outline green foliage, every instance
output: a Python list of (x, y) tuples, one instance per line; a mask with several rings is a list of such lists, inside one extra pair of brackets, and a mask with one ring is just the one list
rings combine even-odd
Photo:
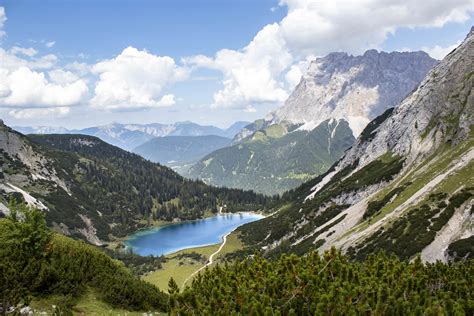
[(109, 234), (122, 237), (137, 229), (144, 227), (149, 220), (164, 220), (168, 221), (178, 218), (185, 220), (190, 220), (203, 217), (205, 213), (214, 212), (225, 205), (227, 212), (236, 212), (244, 210), (263, 210), (271, 199), (250, 191), (211, 187), (199, 181), (185, 179), (169, 168), (146, 160), (141, 157), (105, 143), (94, 137), (79, 135), (29, 135), (31, 139), (36, 142), (44, 153), (51, 158), (51, 162), (67, 184), (72, 194), (58, 188), (51, 189), (51, 185), (46, 187), (46, 193), (42, 190), (35, 195), (45, 202), (50, 209), (47, 215), (47, 221), (66, 224), (70, 228), (82, 228), (86, 226), (79, 214), (86, 215), (92, 222), (101, 240), (109, 240)]
[[(291, 241), (294, 241), (310, 232), (316, 228), (323, 225), (340, 214), (340, 213), (350, 205), (336, 205), (331, 200), (344, 193), (350, 194), (371, 185), (390, 180), (399, 173), (403, 166), (404, 159), (388, 154), (373, 161), (356, 172), (352, 173), (359, 161), (345, 167), (332, 177), (330, 181), (324, 185), (313, 199), (305, 200), (310, 188), (320, 182), (324, 177), (320, 177), (286, 194), (281, 199), (282, 203), (288, 203), (288, 207), (283, 207), (275, 216), (269, 217), (254, 223), (250, 223), (240, 227), (241, 237), (245, 244), (252, 246), (258, 246), (260, 242), (270, 243), (279, 240), (291, 231), (295, 231), (295, 225), (304, 214), (308, 222), (294, 234)], [(292, 246), (291, 252), (302, 253), (308, 249), (308, 242)], [(313, 242), (318, 236), (314, 234)]]
[(235, 145), (220, 149), (208, 155), (190, 169), (187, 175), (193, 178), (200, 178), (211, 184), (244, 189), (251, 189), (268, 195), (279, 194), (296, 187), (315, 176), (324, 172), (337, 160), (341, 157), (346, 149), (352, 145), (355, 139), (346, 121), (336, 122), (327, 120), (311, 131), (303, 131), (299, 130), (288, 132), (291, 127), (280, 125), (273, 125), (257, 132), (258, 133)]
[(158, 270), (162, 268), (162, 263), (166, 261), (166, 258), (163, 256), (158, 257), (150, 255), (146, 256), (137, 255), (130, 250), (111, 250), (107, 248), (102, 249), (107, 255), (124, 263), (126, 267), (130, 269), (135, 276), (141, 276), (146, 273), (151, 272)]
[(4, 281), (0, 287), (0, 301), (3, 305), (2, 310), (20, 303), (28, 303), (29, 297), (34, 296), (61, 295), (72, 300), (79, 297), (89, 286), (99, 291), (103, 300), (113, 306), (134, 310), (166, 309), (167, 301), (167, 296), (152, 285), (142, 281), (136, 277), (118, 261), (113, 260), (99, 249), (80, 241), (76, 241), (60, 235), (54, 235), (47, 227), (43, 214), (37, 210), (11, 204), (9, 218), (0, 220), (0, 255), (2, 259), (0, 266), (0, 279)]
[(369, 202), (366, 210), (363, 216), (364, 219), (370, 218), (379, 212), (381, 208), (382, 208), (389, 202), (397, 195), (404, 191), (406, 187), (408, 187), (411, 183), (412, 182), (408, 182), (392, 190), (384, 196), (381, 200), (377, 200), (371, 201)]
[(394, 254), (403, 259), (410, 259), (431, 243), (435, 238), (437, 233), (449, 220), (453, 215), (456, 209), (462, 205), (473, 196), (474, 188), (466, 188), (453, 195), (447, 199), (448, 195), (446, 193), (432, 194), (427, 202), (419, 207), (413, 209), (392, 224), (391, 226), (381, 229), (365, 240), (364, 244), (357, 249), (352, 249), (348, 252), (357, 258), (362, 259), (374, 252), (381, 249)]
[(464, 260), (469, 259), (473, 259), (474, 257), (474, 236), (470, 236), (470, 237), (456, 241), (449, 245), (448, 249), (448, 253), (451, 258), (456, 261)]
[(472, 260), (462, 264), (445, 265), (441, 263), (423, 265), (419, 259), (411, 263), (381, 254), (369, 256), (365, 262), (353, 262), (333, 249), (322, 256), (315, 252), (310, 252), (305, 256), (285, 255), (274, 261), (269, 261), (258, 256), (231, 264), (207, 269), (193, 280), (192, 285), (184, 290), (171, 308), (171, 314), (188, 315), (356, 315), (428, 315), (441, 314), (472, 315), (474, 311), (473, 297), (474, 291), (474, 266)]

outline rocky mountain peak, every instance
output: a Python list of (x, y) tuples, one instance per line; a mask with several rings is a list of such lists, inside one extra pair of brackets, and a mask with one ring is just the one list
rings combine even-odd
[(416, 90), (411, 93), (393, 112), (381, 125), (370, 134), (359, 138), (355, 146), (351, 148), (344, 159), (346, 165), (357, 159), (362, 162), (368, 162), (389, 151), (402, 156), (407, 156), (409, 161), (421, 158), (427, 155), (444, 143), (457, 143), (469, 136), (474, 120), (474, 96), (473, 92), (474, 82), (474, 33), (472, 29), (462, 44), (452, 52), (440, 63), (432, 69)]
[(303, 124), (302, 129), (311, 129), (327, 119), (342, 119), (347, 120), (355, 136), (359, 135), (367, 123), (387, 109), (396, 105), (409, 93), (413, 90), (437, 62), (423, 52), (379, 52), (375, 50), (370, 50), (360, 56), (353, 56), (346, 53), (336, 52), (315, 60), (311, 63), (298, 85), (283, 106), (270, 113), (266, 118), (268, 125), (287, 121), (293, 124)]

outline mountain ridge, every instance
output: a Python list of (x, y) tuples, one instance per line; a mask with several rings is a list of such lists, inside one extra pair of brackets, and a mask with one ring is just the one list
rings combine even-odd
[(473, 235), (472, 223), (474, 215), (471, 210), (474, 204), (474, 134), (473, 130), (474, 118), (474, 28), (459, 47), (452, 52), (428, 73), (419, 86), (394, 109), (387, 111), (368, 125), (351, 148), (324, 174), (287, 193), (280, 211), (259, 223), (259, 232), (254, 231), (256, 225), (248, 224), (240, 228), (244, 240), (250, 245), (262, 249), (269, 255), (287, 252), (305, 253), (311, 249), (325, 250), (332, 246), (341, 248), (353, 257), (362, 258), (379, 249), (391, 252), (404, 259), (411, 259), (418, 253), (424, 261), (448, 260), (448, 248), (453, 243)]
[[(414, 89), (437, 61), (431, 58), (425, 52), (396, 52), (388, 53), (371, 50), (360, 56), (353, 56), (346, 53), (332, 53), (324, 57), (312, 61), (299, 83), (283, 105), (270, 113), (263, 119), (257, 120), (243, 128), (235, 137), (233, 146), (221, 149), (206, 156), (184, 173), (188, 177), (201, 179), (209, 184), (240, 188), (250, 188), (266, 194), (280, 194), (287, 190), (292, 189), (315, 176), (321, 174), (343, 155), (368, 122), (389, 108), (395, 105)], [(328, 121), (344, 126), (337, 135), (329, 131), (326, 125)], [(323, 159), (328, 148), (330, 143), (336, 149)], [(294, 159), (293, 154), (297, 148), (301, 159)], [(255, 164), (251, 157), (262, 160), (260, 164)], [(271, 167), (263, 168), (266, 166), (281, 165), (281, 168)], [(289, 146), (296, 148), (292, 151)], [(255, 142), (262, 139), (266, 141)]]
[(216, 150), (227, 146), (231, 144), (232, 140), (229, 138), (213, 135), (205, 135), (201, 136), (166, 136), (154, 138), (134, 148), (132, 151), (151, 161), (163, 164), (170, 167), (179, 172), (182, 169), (198, 161), (206, 155)]
[(96, 136), (105, 141), (111, 144), (130, 151), (155, 137), (176, 136), (197, 136), (214, 135), (229, 138), (233, 138), (237, 132), (241, 130), (249, 122), (239, 121), (235, 122), (227, 128), (220, 128), (210, 125), (201, 125), (188, 121), (184, 121), (171, 124), (152, 123), (150, 124), (129, 124), (115, 123), (79, 129), (67, 129), (63, 127), (38, 126), (34, 127), (28, 127), (14, 126), (13, 128), (25, 134), (82, 134), (92, 136)]
[(209, 213), (217, 213), (219, 209), (224, 208), (231, 212), (252, 209), (264, 209), (267, 198), (248, 191), (210, 187), (201, 182), (184, 179), (170, 168), (148, 161), (137, 155), (108, 144), (96, 137), (84, 135), (62, 134), (25, 136), (2, 124), (0, 130), (0, 213), (7, 213), (7, 205), (10, 199), (27, 203), (44, 211), (49, 225), (57, 231), (68, 236), (84, 239), (93, 244), (99, 245), (146, 226), (156, 220), (175, 221), (200, 218)]

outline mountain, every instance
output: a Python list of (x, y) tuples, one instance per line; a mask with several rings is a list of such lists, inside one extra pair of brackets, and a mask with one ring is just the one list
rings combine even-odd
[(229, 138), (211, 135), (206, 136), (169, 136), (154, 138), (132, 150), (134, 152), (151, 161), (156, 162), (175, 168), (179, 168), (196, 162), (201, 158), (210, 153), (216, 150), (229, 145), (233, 141)]
[(27, 137), (2, 124), (0, 126), (0, 212), (6, 213), (9, 200), (25, 201), (29, 204), (44, 210), (48, 224), (57, 231), (69, 236), (85, 239), (92, 243), (99, 245), (135, 230), (154, 220), (172, 221), (199, 218), (210, 212), (216, 213), (220, 208), (225, 207), (231, 212), (235, 211), (263, 209), (268, 199), (248, 191), (210, 187), (201, 182), (184, 179), (169, 168), (146, 160), (139, 156), (110, 145), (95, 137), (83, 135), (31, 135)]
[(187, 121), (183, 122), (177, 122), (173, 124), (162, 124), (158, 123), (146, 124), (127, 124), (113, 123), (105, 125), (80, 129), (68, 129), (61, 127), (50, 127), (46, 126), (28, 127), (12, 127), (16, 130), (24, 134), (80, 134), (84, 135), (95, 136), (110, 144), (130, 151), (150, 140), (156, 137), (173, 136), (197, 136), (214, 135), (229, 138), (233, 138), (237, 132), (241, 130), (243, 126), (248, 125), (248, 122), (237, 122), (231, 125), (229, 128), (223, 129), (213, 126), (206, 126)]
[(311, 129), (328, 119), (342, 119), (347, 120), (356, 138), (369, 122), (389, 108), (394, 107), (410, 93), (433, 67), (437, 62), (424, 52), (393, 52), (389, 53), (370, 50), (359, 56), (353, 56), (346, 53), (333, 53), (312, 62), (298, 85), (283, 106), (270, 113), (265, 119), (268, 125), (286, 121), (296, 124), (304, 124), (300, 129)]
[(388, 110), (368, 124), (352, 147), (325, 173), (283, 196), (283, 203), (277, 213), (256, 224), (248, 224), (239, 229), (243, 240), (252, 247), (263, 249), (269, 256), (284, 252), (306, 253), (310, 249), (325, 250), (334, 245), (356, 258), (364, 258), (375, 251), (384, 250), (404, 259), (410, 259), (419, 253), (424, 261), (446, 260), (457, 254), (474, 255), (473, 245), (467, 246), (473, 235), (474, 157), (474, 27), (462, 44), (452, 52), (425, 77), (417, 89), (404, 99), (398, 107)]
[(333, 53), (313, 61), (297, 86), (284, 105), (272, 112), (265, 118), (246, 125), (234, 138), (236, 145), (211, 153), (182, 174), (186, 176), (201, 179), (207, 183), (220, 186), (251, 189), (267, 194), (283, 193), (322, 173), (341, 157), (343, 153), (353, 142), (368, 122), (387, 109), (396, 105), (415, 88), (427, 73), (438, 62), (423, 52), (388, 53), (371, 50), (360, 56), (354, 56), (343, 53)]
[(250, 122), (244, 121), (238, 121), (234, 123), (226, 129), (225, 130), (225, 135), (222, 136), (229, 138), (234, 138), (243, 128), (249, 124), (250, 124)]
[(354, 141), (350, 128), (345, 121), (328, 120), (311, 131), (299, 130), (288, 132), (288, 130), (295, 127), (280, 124), (271, 126), (254, 134), (240, 143), (220, 149), (208, 155), (184, 172), (185, 176), (202, 179), (204, 182), (222, 186), (237, 188), (251, 188), (257, 192), (269, 195), (283, 192), (290, 188), (296, 187), (304, 181), (311, 179), (316, 174), (320, 174), (329, 168), (344, 152)]

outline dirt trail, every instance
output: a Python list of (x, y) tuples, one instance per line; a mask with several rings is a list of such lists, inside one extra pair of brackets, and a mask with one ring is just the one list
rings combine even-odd
[(220, 246), (215, 252), (211, 254), (206, 264), (194, 272), (184, 280), (182, 287), (184, 288), (185, 284), (193, 277), (208, 266), (212, 265), (214, 256), (216, 255), (222, 250), (226, 243), (227, 239), (227, 238), (232, 232), (232, 231), (223, 236), (223, 240)]

